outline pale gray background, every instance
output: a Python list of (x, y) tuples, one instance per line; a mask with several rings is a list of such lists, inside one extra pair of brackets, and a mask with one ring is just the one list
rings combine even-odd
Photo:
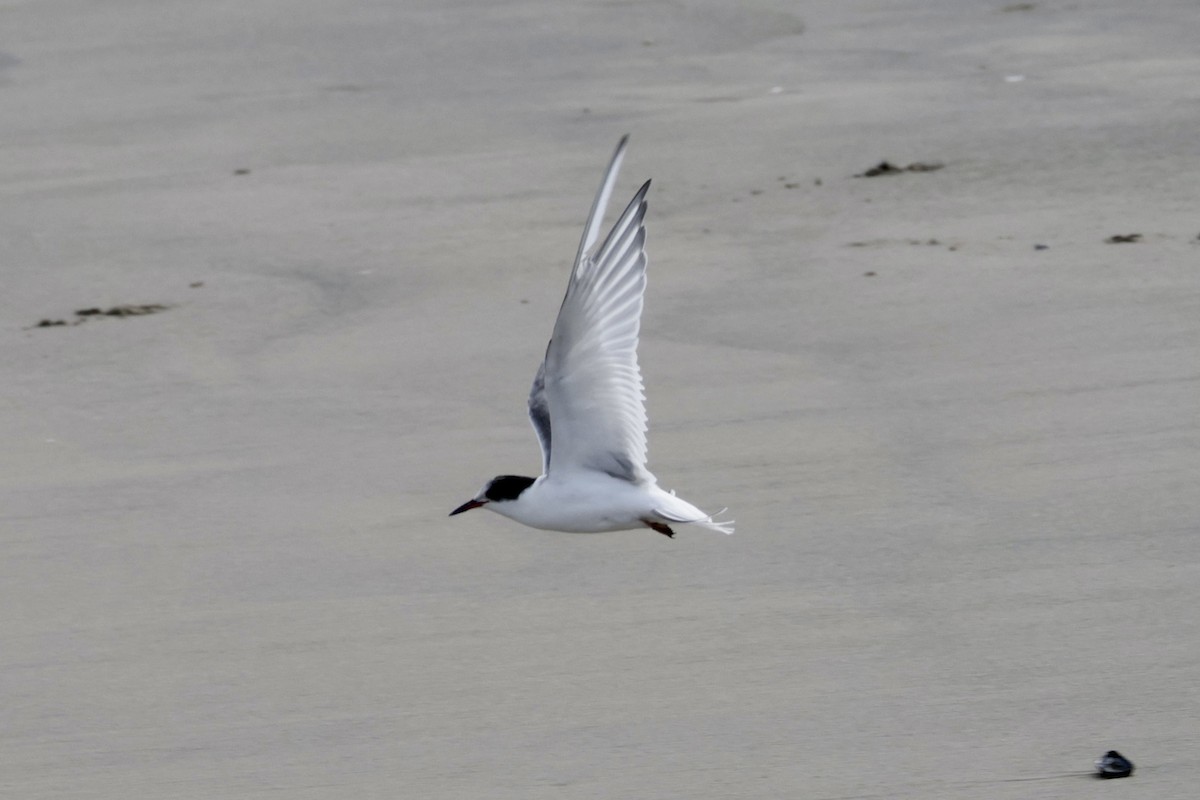
[[(1189, 797), (1200, 775), (1200, 214), (1200, 8), (1193, 0), (1036, 2), (1031, 9), (963, 0), (779, 2), (486, 2), (11, 0), (0, 2), (0, 442), (0, 795), (23, 798), (958, 798)], [(728, 504), (739, 533), (560, 535), (531, 531), (488, 513), (445, 517), (494, 473), (536, 473), (539, 456), (523, 408), (597, 181), (619, 135), (634, 135), (615, 203), (653, 176), (648, 227), (651, 270), (642, 345), (651, 420), (651, 465), (664, 484), (712, 511)], [(31, 330), (83, 307), (156, 302), (174, 306), (161, 315)], [(1086, 777), (1093, 758), (1114, 746), (1138, 762), (1134, 779), (1103, 784)], [(880, 159), (944, 162), (940, 172), (855, 180)], [(1105, 245), (1106, 236), (1138, 232), (1140, 244)]]

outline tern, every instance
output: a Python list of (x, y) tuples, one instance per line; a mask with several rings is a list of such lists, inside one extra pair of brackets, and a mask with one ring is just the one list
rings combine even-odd
[(486, 508), (532, 528), (575, 533), (593, 533), (648, 528), (673, 538), (671, 525), (690, 524), (732, 535), (734, 522), (720, 522), (683, 499), (660, 488), (647, 466), (645, 393), (636, 357), (646, 279), (645, 218), (650, 180), (642, 185), (598, 249), (594, 247), (626, 148), (628, 136), (621, 138), (594, 199), (545, 357), (535, 376), (528, 401), (528, 413), (542, 450), (543, 474), (536, 478), (504, 474), (491, 479), (475, 497), (450, 512), (450, 517), (477, 508)]

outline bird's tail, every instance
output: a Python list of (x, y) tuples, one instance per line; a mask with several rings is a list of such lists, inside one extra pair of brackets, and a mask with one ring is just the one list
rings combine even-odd
[(669, 493), (664, 492), (659, 504), (653, 511), (668, 523), (687, 524), (692, 524), (729, 535), (735, 533), (734, 520), (724, 521), (719, 521), (714, 518), (725, 513), (728, 509), (723, 509), (716, 515), (708, 515), (683, 499), (677, 497), (673, 491)]
[(714, 518), (726, 512), (727, 508), (714, 515), (700, 519), (684, 520), (682, 522), (693, 524), (728, 535), (735, 533), (734, 520), (720, 521)]

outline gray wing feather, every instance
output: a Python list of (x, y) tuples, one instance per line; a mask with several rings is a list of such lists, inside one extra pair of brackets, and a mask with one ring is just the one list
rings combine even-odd
[(629, 136), (625, 135), (619, 141), (593, 203), (580, 243), (573, 267), (573, 275), (578, 272), (586, 257), (599, 235), (599, 230), (621, 166)]
[(550, 412), (545, 391), (545, 360), (539, 368), (531, 388), (528, 403), (528, 411), (532, 426), (538, 438), (542, 453), (543, 461), (543, 475), (549, 471), (551, 456), (551, 445), (552, 441)]

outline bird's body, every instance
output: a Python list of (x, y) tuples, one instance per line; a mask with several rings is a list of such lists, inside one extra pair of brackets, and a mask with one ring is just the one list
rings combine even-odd
[(601, 473), (590, 473), (562, 479), (546, 475), (538, 478), (514, 500), (487, 504), (489, 509), (528, 526), (540, 529), (576, 533), (596, 533), (649, 527), (649, 521), (662, 524), (707, 521), (708, 516), (689, 503), (663, 490), (654, 483), (639, 485)]
[(658, 487), (655, 477), (646, 468), (646, 417), (641, 377), (636, 353), (645, 285), (644, 219), (649, 180), (641, 187), (598, 249), (594, 246), (625, 150), (626, 138), (621, 139), (594, 202), (543, 364), (538, 370), (529, 397), (529, 415), (543, 451), (543, 473), (540, 477), (498, 476), (450, 515), (482, 506), (533, 528), (568, 532), (593, 533), (646, 527), (672, 537), (671, 524), (694, 524), (725, 533), (733, 533), (732, 522), (719, 522), (689, 503)]

